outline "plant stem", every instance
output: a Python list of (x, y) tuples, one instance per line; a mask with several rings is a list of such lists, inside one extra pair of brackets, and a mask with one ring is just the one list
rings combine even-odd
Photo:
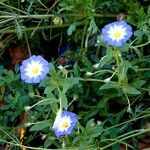
[(126, 93), (123, 91), (123, 92), (125, 95), (128, 103), (128, 107), (127, 112), (130, 112), (131, 114), (131, 108), (130, 101)]
[(87, 79), (80, 78), (80, 81), (86, 81), (99, 82), (105, 83), (105, 81), (104, 80), (96, 79), (89, 78)]
[(18, 142), (14, 139), (6, 132), (1, 128), (0, 129), (1, 131), (9, 137), (9, 138), (13, 140), (13, 142), (17, 143)]
[(48, 98), (43, 100), (42, 100), (38, 102), (31, 106), (29, 106), (29, 108), (25, 111), (28, 111), (37, 105), (42, 104), (40, 103), (46, 102), (51, 100), (55, 100), (53, 101), (57, 102), (57, 99)]
[(106, 129), (104, 130), (106, 131), (111, 129), (114, 128), (118, 127), (131, 122), (138, 120), (143, 118), (150, 117), (150, 114), (148, 114), (135, 118), (132, 119), (119, 124), (113, 126)]
[[(69, 26), (69, 24), (65, 24), (63, 25), (59, 26), (61, 25), (51, 25), (47, 27), (43, 26), (41, 26), (36, 30), (40, 30), (54, 28), (60, 28)], [(0, 29), (0, 33), (16, 33), (16, 30), (14, 29), (5, 29), (7, 30), (2, 29), (1, 31)], [(27, 28), (23, 28), (22, 31), (25, 32), (32, 31), (37, 27), (31, 27)]]
[(29, 55), (30, 58), (31, 56), (31, 51), (28, 40), (26, 33), (25, 32), (25, 36), (27, 47)]
[[(5, 3), (0, 2), (0, 5), (2, 5), (6, 7), (11, 9), (12, 10), (16, 10), (20, 12), (22, 12), (22, 13), (27, 15), (27, 12), (25, 12), (21, 10), (16, 8), (9, 5), (3, 4)], [(1, 15), (0, 17), (1, 19)]]
[(131, 48), (137, 48), (142, 47), (146, 45), (150, 44), (150, 41), (149, 41), (145, 43), (140, 45), (135, 46), (131, 46)]
[(118, 80), (119, 84), (121, 83), (120, 74), (120, 56), (121, 58), (120, 54), (121, 55), (119, 50), (116, 48), (114, 48), (113, 55), (114, 53), (114, 57), (116, 61), (117, 71), (118, 76)]
[[(1, 14), (0, 19), (8, 18), (12, 18), (16, 17), (20, 19), (24, 19), (27, 18), (32, 19), (30, 18), (39, 19), (43, 19), (57, 16), (59, 15), (52, 14), (48, 14), (36, 15), (38, 14), (34, 15), (31, 15), (24, 12), (26, 15), (20, 15), (16, 14), (8, 15), (2, 15)], [(76, 17), (80, 16), (79, 17), (83, 15), (81, 14), (62, 14), (58, 16), (63, 17), (71, 17), (78, 16)], [(113, 15), (107, 14), (109, 15), (98, 14), (94, 14), (93, 17), (114, 17), (117, 15)]]
[[(142, 131), (125, 137), (120, 140), (123, 141), (133, 137), (136, 136), (140, 135), (149, 131), (150, 131), (150, 129), (142, 129), (138, 131)], [(107, 149), (109, 147), (117, 143), (119, 141), (116, 141), (112, 143), (107, 145), (107, 146), (101, 148), (101, 150)], [(106, 140), (107, 140), (107, 139), (106, 138)], [(108, 138), (108, 140), (109, 140), (109, 139)], [(114, 138), (114, 140), (115, 140), (115, 139)]]

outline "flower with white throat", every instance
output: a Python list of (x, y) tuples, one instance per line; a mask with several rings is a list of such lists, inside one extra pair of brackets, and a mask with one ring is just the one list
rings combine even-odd
[(133, 33), (132, 30), (131, 26), (126, 23), (125, 21), (121, 20), (122, 21), (118, 21), (105, 25), (103, 29), (102, 30), (102, 37), (103, 41), (112, 46), (121, 46), (123, 45), (129, 40)]
[(44, 78), (48, 72), (50, 68), (50, 64), (41, 56), (36, 56), (34, 55), (29, 58), (23, 61), (21, 67), (20, 65), (21, 78), (24, 82), (29, 83), (40, 83), (40, 81), (44, 79)]
[(73, 129), (77, 122), (77, 115), (71, 112), (65, 111), (61, 112), (63, 111), (59, 110), (55, 119), (52, 129), (57, 137), (59, 138), (70, 134), (72, 133)]

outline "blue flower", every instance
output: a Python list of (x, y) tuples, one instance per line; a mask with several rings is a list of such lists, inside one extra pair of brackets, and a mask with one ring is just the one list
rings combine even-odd
[(124, 21), (118, 21), (105, 25), (103, 29), (102, 30), (102, 37), (103, 41), (112, 46), (121, 46), (126, 43), (127, 40), (129, 40), (133, 33), (132, 30), (131, 26), (129, 25)]
[(73, 129), (74, 128), (76, 124), (78, 119), (77, 120), (77, 115), (71, 112), (65, 111), (61, 112), (63, 111), (59, 110), (56, 117), (52, 128), (54, 132), (58, 138), (68, 135), (72, 133)]
[(46, 75), (48, 72), (50, 68), (50, 64), (42, 57), (40, 56), (36, 56), (34, 55), (30, 57), (30, 58), (23, 61), (21, 67), (20, 65), (21, 78), (24, 82), (29, 83), (38, 83), (42, 80), (43, 80)]

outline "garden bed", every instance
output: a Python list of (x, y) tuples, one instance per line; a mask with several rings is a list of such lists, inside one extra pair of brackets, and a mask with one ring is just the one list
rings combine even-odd
[(103, 150), (146, 150), (150, 149), (150, 102), (150, 31), (150, 8), (148, 0), (143, 1), (131, 0), (127, 1), (117, 0), (63, 0), (59, 1), (45, 0), (21, 0), (16, 1), (10, 0), (2, 0), (0, 4), (0, 105), (0, 150), (25, 150), (29, 149), (36, 150), (62, 149), (73, 150), (94, 150), (98, 149)]

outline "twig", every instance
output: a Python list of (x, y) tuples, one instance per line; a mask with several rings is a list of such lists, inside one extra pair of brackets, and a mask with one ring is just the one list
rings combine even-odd
[(25, 37), (27, 45), (28, 52), (30, 57), (31, 57), (31, 51), (28, 40), (26, 33), (25, 32)]

